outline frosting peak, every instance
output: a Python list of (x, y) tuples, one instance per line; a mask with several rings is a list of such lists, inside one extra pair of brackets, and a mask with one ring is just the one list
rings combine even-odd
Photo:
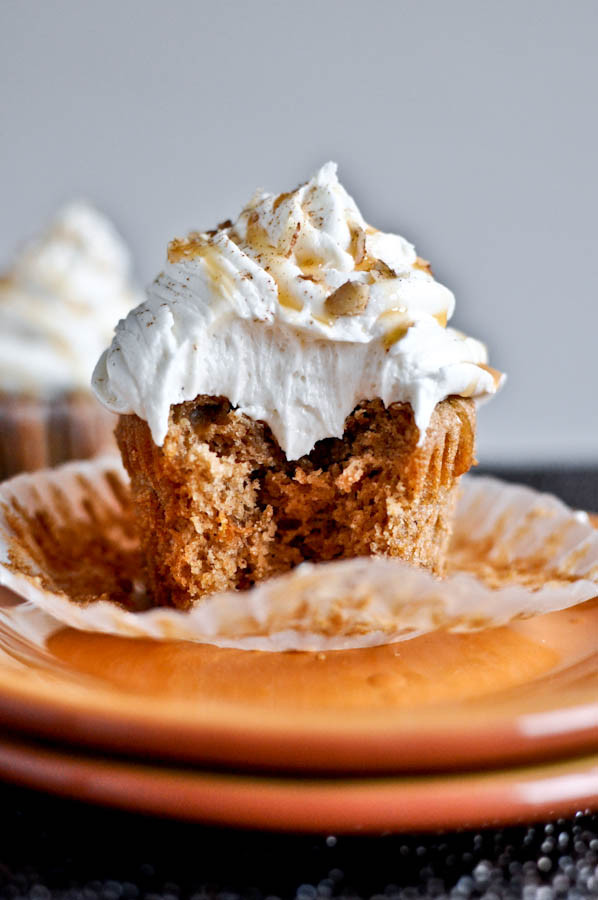
[[(421, 314), (436, 316), (439, 323), (445, 326), (454, 309), (454, 297), (450, 291), (433, 280), (426, 262), (418, 259), (413, 245), (398, 235), (382, 233), (367, 225), (355, 203), (338, 181), (336, 163), (329, 162), (321, 168), (311, 180), (294, 191), (278, 195), (257, 193), (235, 222), (225, 222), (215, 231), (190, 234), (187, 239), (172, 241), (167, 258), (172, 265), (199, 259), (220, 284), (220, 291), (234, 301), (235, 280), (259, 278), (258, 297), (247, 296), (244, 303), (235, 303), (238, 314), (268, 322), (281, 318), (295, 328), (308, 331), (327, 340), (370, 342), (374, 337), (393, 333), (399, 318), (404, 325), (414, 324)], [(339, 306), (330, 297), (348, 282), (364, 286), (350, 293), (361, 297), (359, 309), (345, 302), (342, 317), (335, 310)]]
[(479, 396), (496, 392), (498, 380), (487, 368), (484, 346), (446, 327), (454, 309), (454, 294), (433, 279), (427, 263), (417, 257), (414, 247), (402, 237), (377, 231), (365, 222), (354, 201), (339, 183), (335, 163), (327, 163), (306, 183), (285, 194), (256, 193), (235, 222), (225, 222), (212, 231), (194, 232), (169, 244), (167, 265), (149, 290), (148, 299), (119, 324), (113, 344), (99, 361), (93, 383), (100, 399), (116, 412), (135, 412), (148, 421), (156, 444), (167, 434), (169, 406), (200, 394), (224, 395), (245, 414), (267, 422), (289, 459), (304, 455), (322, 438), (342, 435), (344, 419), (360, 401), (380, 396), (386, 404), (398, 401), (411, 403), (423, 439), (434, 405), (450, 394)]

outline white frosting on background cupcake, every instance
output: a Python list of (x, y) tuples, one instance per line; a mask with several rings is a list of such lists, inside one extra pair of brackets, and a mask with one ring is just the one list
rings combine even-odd
[(46, 396), (60, 391), (77, 389), (88, 390), (94, 363), (113, 331), (115, 323), (143, 298), (130, 281), (131, 265), (128, 250), (111, 223), (85, 202), (75, 202), (62, 209), (46, 230), (22, 249), (7, 272), (0, 279), (0, 391)]
[(337, 180), (335, 163), (327, 163), (305, 184), (285, 195), (257, 193), (235, 222), (170, 243), (166, 266), (149, 290), (147, 299), (119, 323), (111, 347), (101, 356), (92, 379), (97, 395), (112, 411), (136, 414), (148, 422), (154, 441), (161, 445), (167, 432), (170, 406), (202, 394), (226, 396), (242, 413), (267, 423), (290, 460), (309, 452), (320, 438), (342, 436), (345, 419), (360, 401), (381, 397), (386, 405), (398, 401), (411, 403), (422, 441), (435, 405), (450, 395), (482, 397), (496, 392), (501, 379), (486, 367), (486, 350), (482, 344), (445, 326), (454, 309), (454, 295), (435, 280), (410, 243), (398, 235), (382, 233), (368, 226), (351, 198)]

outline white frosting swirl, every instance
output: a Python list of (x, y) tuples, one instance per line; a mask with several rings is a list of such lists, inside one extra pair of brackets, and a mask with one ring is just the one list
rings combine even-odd
[(257, 194), (234, 223), (224, 223), (215, 231), (194, 234), (170, 244), (166, 267), (149, 289), (148, 299), (119, 323), (112, 345), (100, 358), (92, 381), (98, 397), (114, 412), (137, 414), (148, 422), (155, 442), (161, 445), (167, 432), (170, 406), (202, 394), (226, 396), (243, 414), (268, 423), (289, 460), (309, 452), (320, 438), (342, 436), (345, 419), (360, 401), (381, 397), (386, 405), (398, 401), (411, 403), (422, 441), (435, 404), (452, 394), (477, 397), (495, 393), (501, 378), (487, 367), (485, 346), (445, 326), (454, 309), (454, 294), (434, 280), (411, 244), (398, 235), (383, 233), (367, 226), (353, 200), (338, 182), (335, 163), (328, 163), (308, 182), (287, 195)]
[(60, 391), (78, 389), (88, 391), (94, 364), (113, 331), (115, 322), (144, 298), (130, 283), (130, 261), (128, 251), (112, 225), (94, 209), (81, 201), (65, 206), (43, 233), (24, 247), (9, 270), (0, 279), (0, 391), (49, 395)]

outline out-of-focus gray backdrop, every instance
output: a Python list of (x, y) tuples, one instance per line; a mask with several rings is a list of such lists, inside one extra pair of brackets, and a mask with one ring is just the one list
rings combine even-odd
[(111, 0), (95, 3), (3, 0), (0, 10), (0, 114), (2, 173), (0, 216), (0, 261), (7, 261), (15, 244), (36, 229), (64, 199), (86, 195), (114, 219), (133, 248), (139, 275), (146, 283), (159, 271), (169, 238), (236, 214), (257, 186), (278, 191), (293, 187), (329, 157), (339, 162), (341, 179), (373, 225), (405, 234), (433, 264), (436, 275), (456, 292), (458, 306), (454, 324), (487, 341), (492, 363), (510, 374), (504, 393), (480, 412), (479, 458), (484, 462), (581, 462), (598, 460), (598, 211), (597, 170), (598, 4), (593, 0), (328, 0), (233, 0), (218, 2)]

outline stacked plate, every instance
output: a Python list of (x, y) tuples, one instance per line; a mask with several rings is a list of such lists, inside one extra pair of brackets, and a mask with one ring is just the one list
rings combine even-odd
[(348, 651), (275, 653), (228, 649), (184, 641), (157, 641), (81, 631), (65, 626), (31, 603), (2, 588), (0, 592), (0, 775), (15, 782), (114, 806), (200, 821), (263, 828), (334, 832), (452, 828), (564, 815), (598, 804), (598, 600), (502, 627), (465, 634), (434, 633), (394, 644)]

